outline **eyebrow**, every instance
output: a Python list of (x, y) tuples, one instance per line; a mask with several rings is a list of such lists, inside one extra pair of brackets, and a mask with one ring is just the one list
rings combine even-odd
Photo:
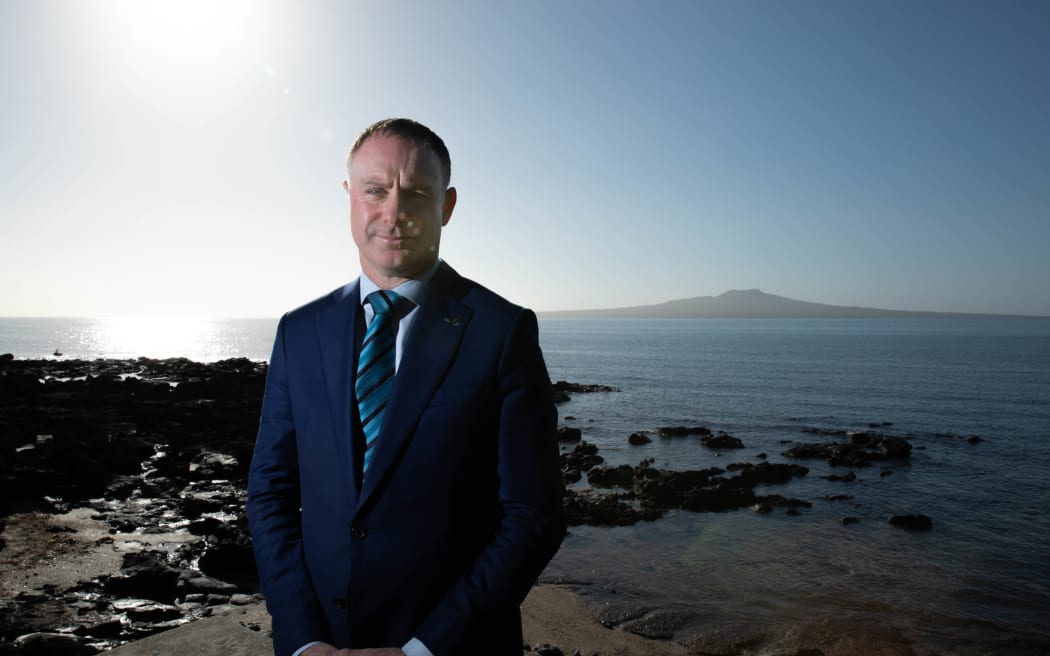
[[(380, 186), (385, 188), (392, 186), (387, 177), (368, 174), (364, 176), (360, 176), (355, 179), (351, 175), (351, 183), (363, 186)], [(417, 182), (410, 179), (409, 184), (402, 187), (403, 190), (410, 191), (425, 191), (431, 193), (435, 193), (439, 188), (425, 182)]]

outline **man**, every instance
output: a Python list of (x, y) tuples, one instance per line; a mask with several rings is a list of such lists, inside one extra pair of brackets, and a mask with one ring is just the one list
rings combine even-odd
[(277, 656), (346, 654), (522, 654), (519, 605), (562, 541), (561, 486), (555, 435), (556, 417), (550, 383), (538, 344), (536, 316), (458, 274), (438, 258), (441, 230), (450, 220), (456, 202), (448, 152), (442, 140), (425, 126), (407, 119), (388, 119), (368, 127), (351, 148), (344, 187), (349, 196), (351, 232), (359, 253), (361, 276), (354, 282), (285, 315), (278, 326), (248, 486), (248, 515), (262, 587), (272, 619)]

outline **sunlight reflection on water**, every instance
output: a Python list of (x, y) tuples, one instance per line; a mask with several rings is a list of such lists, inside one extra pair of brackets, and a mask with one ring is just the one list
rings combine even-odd
[(172, 357), (185, 353), (200, 353), (215, 349), (218, 332), (216, 322), (206, 319), (184, 318), (126, 317), (102, 320), (97, 325), (97, 339), (104, 352), (134, 355), (153, 353), (157, 357)]
[(55, 358), (59, 352), (65, 359), (115, 358), (119, 359), (184, 357), (204, 362), (236, 357), (244, 357), (259, 361), (268, 359), (276, 325), (276, 319), (219, 319), (184, 317), (126, 317), (102, 319), (70, 318), (11, 318), (0, 320), (0, 353), (9, 352), (20, 358)]

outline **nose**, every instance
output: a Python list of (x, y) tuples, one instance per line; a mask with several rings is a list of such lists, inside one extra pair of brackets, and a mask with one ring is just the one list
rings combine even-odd
[(392, 225), (397, 225), (403, 223), (408, 219), (408, 215), (406, 211), (406, 205), (400, 195), (401, 194), (390, 194), (384, 209), (385, 220)]

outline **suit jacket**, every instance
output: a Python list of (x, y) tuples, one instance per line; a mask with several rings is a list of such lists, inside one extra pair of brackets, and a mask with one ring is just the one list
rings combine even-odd
[(538, 344), (536, 315), (463, 278), (442, 262), (431, 280), (427, 297), (406, 340), (367, 477), (358, 481), (360, 452), (353, 448), (354, 432), (360, 430), (354, 401), (355, 341), (362, 323), (357, 282), (286, 314), (280, 322), (269, 367), (257, 441), (249, 477), (247, 510), (262, 587), (273, 622), (275, 653), (282, 656), (315, 639), (346, 647), (399, 647), (416, 636), (435, 654), (522, 654), (519, 605), (566, 533), (561, 515), (562, 490), (555, 433), (556, 419), (549, 378)]

